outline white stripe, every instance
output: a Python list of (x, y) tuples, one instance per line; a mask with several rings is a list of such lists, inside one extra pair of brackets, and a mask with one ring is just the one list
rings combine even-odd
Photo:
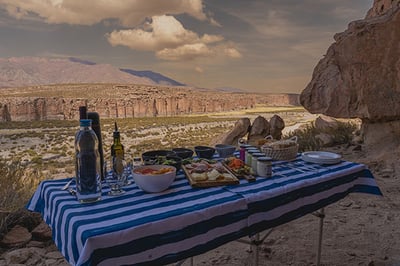
[(206, 244), (211, 241), (218, 237), (226, 235), (230, 233), (237, 232), (241, 230), (246, 227), (247, 223), (247, 219), (244, 219), (236, 223), (229, 224), (223, 227), (215, 228), (209, 231), (205, 234), (194, 236), (196, 237), (188, 238), (180, 242), (172, 243), (167, 245), (159, 246), (153, 249), (140, 253), (128, 256), (115, 258), (106, 260), (99, 264), (104, 266), (111, 265), (120, 265), (138, 263), (149, 261), (149, 259), (153, 260), (169, 254), (173, 254), (178, 252), (184, 252), (184, 251), (202, 244)]
[(260, 212), (249, 216), (249, 226), (263, 221), (272, 220), (276, 219), (287, 213), (295, 210), (303, 206), (316, 203), (320, 200), (325, 199), (329, 197), (338, 193), (344, 192), (356, 185), (367, 185), (373, 187), (377, 187), (376, 183), (374, 179), (361, 177), (353, 181), (348, 183), (333, 187), (333, 188), (305, 197), (289, 202), (288, 204), (282, 205), (266, 212)]
[[(149, 232), (154, 235), (167, 233), (177, 229), (177, 224), (181, 229), (192, 224), (208, 220), (218, 215), (223, 215), (229, 213), (233, 210), (238, 211), (247, 209), (247, 205), (244, 199), (239, 199), (235, 201), (226, 202), (223, 206), (219, 205), (209, 207), (209, 208), (187, 213), (177, 216), (171, 217), (167, 219), (155, 221), (138, 226), (129, 228), (125, 230), (100, 235), (101, 241), (91, 241), (86, 243), (82, 250), (78, 263), (82, 263), (89, 258), (93, 250), (100, 248), (104, 248), (121, 244), (135, 240), (149, 235)], [(208, 233), (203, 236), (209, 241), (217, 236), (221, 236), (236, 231), (230, 231), (230, 227), (237, 229), (234, 224), (222, 227), (217, 235)], [(195, 201), (185, 202), (181, 204), (172, 206), (168, 209), (175, 209), (183, 207), (191, 206), (197, 203), (207, 202), (216, 198), (215, 196), (205, 198), (200, 201)], [(173, 247), (180, 244), (170, 244), (159, 247), (155, 250), (160, 249), (167, 254), (170, 252), (168, 246)], [(145, 213), (139, 213), (137, 217), (127, 216), (129, 217), (120, 217), (117, 219), (131, 220), (145, 216)], [(96, 224), (91, 224), (92, 228), (98, 227), (101, 228), (106, 225), (111, 223), (108, 219), (106, 223)], [(245, 227), (247, 224), (247, 220), (245, 217), (237, 226)], [(152, 251), (147, 251), (140, 255), (147, 257)], [(85, 228), (79, 228), (77, 235), (81, 235), (81, 230)], [(195, 242), (190, 245), (197, 245), (203, 242)], [(232, 196), (232, 193), (223, 193), (227, 196)], [(157, 255), (152, 255), (152, 259), (160, 257)], [(151, 213), (157, 213), (161, 210), (155, 210)], [(223, 197), (220, 193), (217, 198), (221, 198)], [(177, 249), (172, 249), (173, 253), (177, 251)], [(93, 237), (94, 240), (99, 237)], [(196, 237), (201, 238), (201, 236)], [(148, 258), (144, 260), (145, 262)]]

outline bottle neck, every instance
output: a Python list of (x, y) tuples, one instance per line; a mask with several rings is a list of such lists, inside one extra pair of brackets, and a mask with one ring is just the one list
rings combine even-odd
[(114, 136), (114, 145), (121, 145), (121, 143), (120, 136)]
[(91, 126), (80, 126), (80, 130), (91, 130), (92, 129)]

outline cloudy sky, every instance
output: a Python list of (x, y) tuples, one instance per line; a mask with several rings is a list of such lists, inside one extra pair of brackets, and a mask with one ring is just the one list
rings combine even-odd
[(76, 57), (86, 60), (113, 65), (117, 67), (156, 71), (186, 84), (205, 88), (231, 87), (260, 92), (301, 92), (310, 80), (313, 69), (333, 41), (333, 35), (346, 29), (349, 22), (364, 18), (374, 0), (160, 0), (0, 0), (0, 57), (39, 56), (66, 57)]

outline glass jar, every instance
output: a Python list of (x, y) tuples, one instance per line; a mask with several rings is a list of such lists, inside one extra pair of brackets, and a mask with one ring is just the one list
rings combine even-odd
[(257, 168), (258, 158), (266, 156), (264, 155), (266, 154), (259, 152), (254, 152), (256, 153), (252, 153), (251, 166), (253, 173), (256, 173), (254, 174), (258, 175), (257, 170)]
[(249, 166), (251, 166), (252, 156), (253, 153), (256, 153), (260, 151), (257, 148), (253, 147), (248, 147), (247, 149), (246, 147), (245, 160), (245, 164)]
[(272, 158), (270, 157), (262, 156), (264, 157), (259, 157), (257, 160), (257, 172), (258, 176), (265, 177), (271, 177), (272, 175)]

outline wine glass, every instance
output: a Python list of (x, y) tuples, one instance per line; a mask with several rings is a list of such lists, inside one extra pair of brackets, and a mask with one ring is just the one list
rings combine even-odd
[(119, 157), (113, 157), (109, 162), (105, 163), (105, 171), (104, 169), (106, 183), (108, 184), (111, 190), (108, 194), (108, 195), (115, 196), (124, 194), (126, 192), (121, 188), (125, 183), (128, 175), (126, 170), (125, 172), (125, 170), (127, 166), (126, 161), (123, 159)]

